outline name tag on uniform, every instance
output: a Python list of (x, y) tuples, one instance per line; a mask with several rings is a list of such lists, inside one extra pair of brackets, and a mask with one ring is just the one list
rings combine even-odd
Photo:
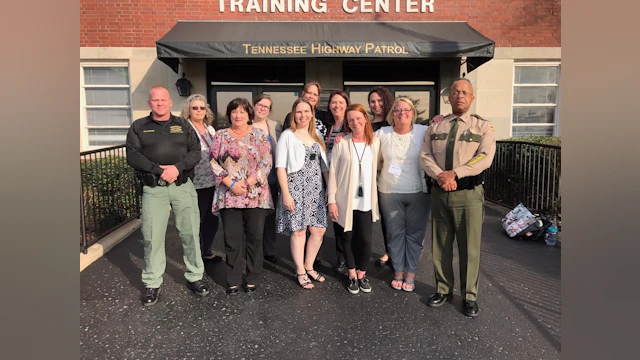
[(400, 166), (396, 164), (391, 164), (389, 168), (388, 172), (394, 175), (399, 176), (401, 175), (402, 170)]

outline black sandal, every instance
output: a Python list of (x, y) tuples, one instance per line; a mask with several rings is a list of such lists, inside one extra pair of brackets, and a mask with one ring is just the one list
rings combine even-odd
[[(306, 282), (300, 283), (298, 280), (298, 283), (303, 289), (308, 290), (313, 289), (313, 287), (308, 287), (306, 286), (312, 285), (311, 279), (310, 281), (308, 277), (307, 277)], [(303, 274), (297, 274), (296, 273), (297, 277), (303, 276), (307, 276), (308, 275), (305, 273)]]
[[(314, 269), (310, 270), (308, 270), (304, 269), (306, 270), (306, 274), (310, 276), (309, 277), (315, 281), (322, 283), (327, 279), (320, 273)], [(314, 272), (316, 275), (316, 277), (311, 276), (310, 272)]]

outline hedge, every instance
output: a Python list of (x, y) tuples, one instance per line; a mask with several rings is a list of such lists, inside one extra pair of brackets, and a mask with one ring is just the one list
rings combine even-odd
[(81, 175), (85, 222), (85, 226), (88, 244), (93, 243), (126, 222), (139, 216), (140, 212), (138, 195), (135, 188), (133, 169), (127, 164), (125, 157), (115, 156), (107, 156), (100, 158), (81, 161)]

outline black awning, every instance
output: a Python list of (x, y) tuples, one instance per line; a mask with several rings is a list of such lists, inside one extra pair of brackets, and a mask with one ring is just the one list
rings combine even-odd
[(215, 21), (179, 21), (165, 36), (156, 42), (158, 58), (169, 66), (177, 73), (180, 58), (215, 58), (238, 59), (289, 58), (293, 59), (327, 57), (332, 58), (427, 58), (435, 59), (467, 57), (467, 70), (471, 71), (493, 58), (495, 43), (475, 30), (465, 22), (237, 22)]

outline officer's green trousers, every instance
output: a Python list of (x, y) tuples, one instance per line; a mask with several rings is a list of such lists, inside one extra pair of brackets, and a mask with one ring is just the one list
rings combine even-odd
[(448, 192), (436, 186), (432, 187), (431, 204), (432, 226), (432, 250), (437, 292), (444, 294), (452, 293), (454, 286), (453, 257), (453, 246), (454, 238), (457, 238), (460, 269), (460, 286), (463, 299), (476, 301), (477, 297), (480, 254), (481, 233), (484, 214), (484, 192), (482, 184), (473, 189)]
[(182, 240), (184, 256), (184, 262), (186, 267), (185, 278), (191, 282), (203, 279), (204, 266), (201, 254), (199, 239), (199, 233), (200, 221), (197, 194), (192, 182), (189, 180), (180, 186), (173, 184), (167, 186), (143, 187), (142, 206), (142, 230), (144, 246), (144, 268), (142, 272), (142, 280), (147, 288), (159, 288), (163, 281), (162, 277), (166, 269), (165, 238), (171, 208), (174, 214), (176, 227)]

